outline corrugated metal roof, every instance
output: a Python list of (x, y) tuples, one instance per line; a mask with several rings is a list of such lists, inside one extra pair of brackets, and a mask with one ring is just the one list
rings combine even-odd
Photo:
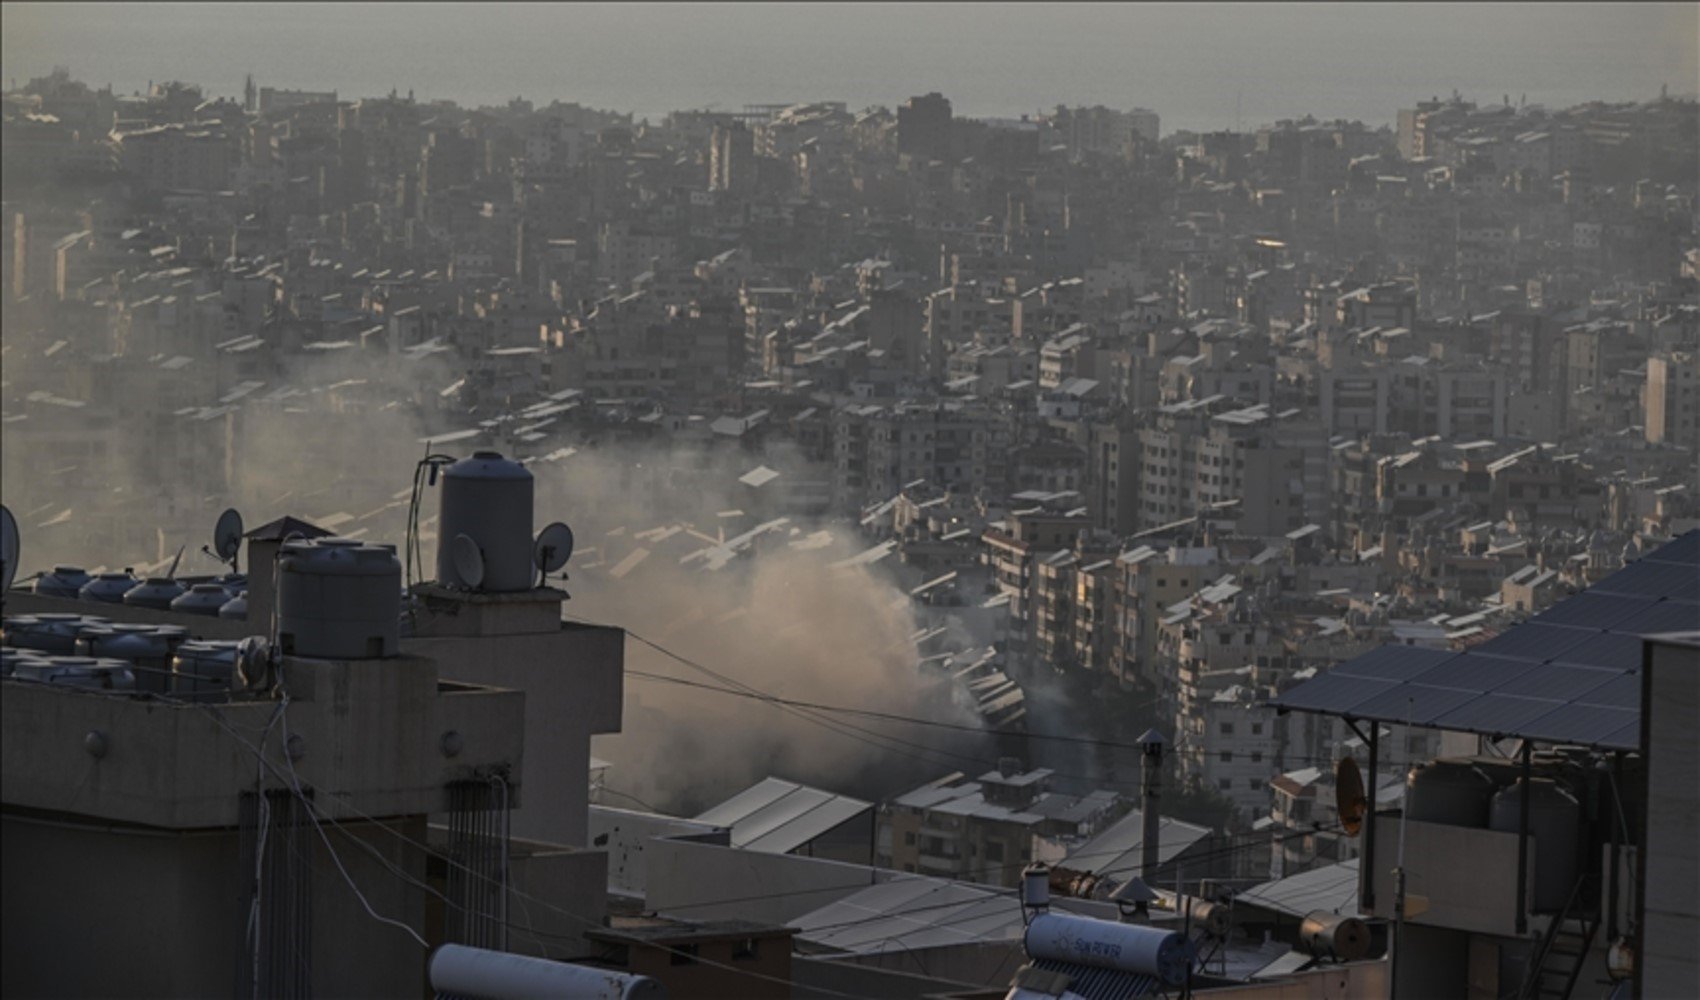
[(1510, 736), (1615, 749), (1635, 749), (1639, 744), (1640, 666), (1644, 636), (1666, 632), (1700, 630), (1700, 532), (1690, 531), (1579, 594), (1467, 651), (1458, 653), (1407, 646), (1384, 646), (1342, 664), (1273, 701), (1279, 708), (1502, 737)]
[(1333, 913), (1358, 914), (1357, 894), (1359, 878), (1359, 859), (1353, 859), (1258, 885), (1245, 890), (1235, 897), (1236, 905), (1247, 904), (1280, 913), (1302, 917), (1316, 910), (1326, 910)]
[(695, 821), (730, 828), (730, 846), (767, 853), (786, 854), (842, 824), (872, 809), (872, 803), (770, 777), (696, 817)]

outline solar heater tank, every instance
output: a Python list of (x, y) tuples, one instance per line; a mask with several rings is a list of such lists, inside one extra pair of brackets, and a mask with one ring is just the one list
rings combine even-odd
[(1490, 806), (1496, 787), (1492, 779), (1479, 768), (1465, 761), (1436, 760), (1425, 766), (1413, 767), (1407, 775), (1407, 817), (1414, 821), (1484, 829), (1488, 824)]
[[(526, 591), (534, 585), (533, 552), (533, 520), (534, 478), (524, 466), (492, 451), (481, 451), (444, 469), (438, 530), (437, 582), (450, 586), (494, 592)], [(473, 540), (482, 555), (483, 572), (481, 581), (464, 579), (454, 559), (455, 540), (463, 534)]]
[(401, 571), (393, 546), (366, 544), (352, 539), (324, 538), (315, 540), (290, 542), (283, 547), (279, 560), (278, 619), (278, 643), (285, 654), (327, 659), (376, 659), (398, 654)]
[(78, 595), (82, 600), (109, 603), (122, 603), (123, 595), (141, 582), (129, 572), (103, 572), (90, 579), (80, 590)]
[(221, 607), (231, 599), (231, 595), (224, 586), (218, 583), (196, 583), (186, 592), (171, 601), (171, 610), (178, 612), (216, 617)]
[[(1531, 893), (1533, 913), (1549, 913), (1562, 909), (1568, 899), (1578, 877), (1580, 807), (1576, 799), (1560, 784), (1550, 779), (1535, 778), (1529, 801), (1528, 829), (1536, 844), (1534, 880)], [(1516, 833), (1520, 827), (1523, 795), (1527, 786), (1522, 778), (1492, 797), (1490, 828), (1498, 831)]]
[(1181, 985), (1193, 958), (1193, 947), (1185, 937), (1176, 931), (1060, 913), (1050, 912), (1033, 917), (1024, 935), (1024, 948), (1029, 958), (1058, 960), (1152, 976), (1168, 986)]

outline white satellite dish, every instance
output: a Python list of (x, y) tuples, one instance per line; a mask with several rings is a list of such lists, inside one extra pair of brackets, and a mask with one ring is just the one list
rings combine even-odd
[(215, 527), (213, 549), (218, 558), (230, 564), (234, 572), (244, 528), (243, 520), (237, 509), (231, 508), (225, 510), (219, 517)]
[(476, 542), (464, 533), (456, 536), (452, 543), (451, 556), (455, 570), (462, 584), (471, 589), (476, 589), (481, 586), (485, 571), (483, 554)]
[(538, 535), (534, 545), (534, 564), (544, 576), (562, 569), (570, 558), (574, 548), (574, 536), (572, 531), (565, 523), (555, 522), (545, 527)]
[(20, 550), (20, 536), (18, 526), (14, 516), (6, 506), (0, 505), (0, 592), (9, 590), (16, 575)]

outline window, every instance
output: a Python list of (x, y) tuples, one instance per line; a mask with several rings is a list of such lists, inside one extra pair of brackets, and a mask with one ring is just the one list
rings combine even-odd
[(1250, 760), (1254, 763), (1261, 763), (1264, 755), (1260, 752), (1255, 751), (1250, 753)]
[(1261, 735), (1263, 731), (1263, 723), (1259, 722), (1253, 722), (1251, 725), (1251, 731), (1252, 735)]
[(1004, 844), (1000, 841), (990, 841), (986, 843), (985, 852), (985, 856), (988, 861), (996, 863), (1004, 861)]
[(749, 961), (757, 959), (759, 954), (759, 940), (755, 938), (748, 938), (735, 945), (732, 956), (735, 961)]
[(914, 831), (905, 831), (904, 836), (904, 842), (905, 846), (914, 846), (916, 842), (916, 835)]
[(1221, 735), (1233, 735), (1234, 731), (1234, 724), (1231, 722), (1222, 722), (1219, 726), (1219, 731)]
[(1232, 784), (1231, 779), (1224, 778), (1219, 780), (1218, 785), (1219, 789), (1223, 791), (1227, 791), (1231, 790)]
[(1264, 786), (1264, 782), (1259, 779), (1250, 779), (1249, 785), (1252, 790), (1261, 790)]
[(1232, 751), (1222, 751), (1219, 755), (1220, 762), (1225, 763), (1232, 763), (1233, 759), (1233, 755)]

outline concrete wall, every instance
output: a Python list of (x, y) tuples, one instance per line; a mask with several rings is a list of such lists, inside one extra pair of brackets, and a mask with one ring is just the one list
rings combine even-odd
[(671, 839), (654, 839), (647, 849), (646, 904), (652, 911), (695, 920), (733, 918), (781, 924), (870, 885), (904, 876), (893, 872), (820, 859), (761, 853)]
[(646, 856), (654, 838), (676, 838), (724, 846), (729, 844), (729, 829), (651, 813), (594, 805), (590, 807), (589, 825), (590, 841), (593, 846), (606, 851), (608, 858), (607, 883), (609, 889), (643, 897), (646, 892), (647, 871)]
[[(252, 787), (259, 767), (250, 747), (269, 724), (278, 703), (269, 700), (225, 703), (214, 706), (173, 704), (57, 686), (7, 681), (0, 705), (0, 763), (6, 804), (174, 829), (233, 826), (238, 822), (238, 793)], [(373, 816), (422, 814), (442, 807), (443, 786), (481, 767), (521, 767), (519, 728), (525, 696), (513, 691), (471, 690), (440, 692), (433, 665), (417, 658), (401, 657), (387, 660), (327, 661), (286, 659), (283, 670), (293, 696), (286, 720), (303, 753), (295, 763), (301, 783), (317, 789), (326, 808), (344, 805)], [(452, 760), (440, 752), (441, 736), (448, 728), (464, 734), (464, 749)], [(98, 759), (84, 750), (85, 735), (103, 733), (107, 751)], [(283, 767), (281, 726), (272, 735), (268, 760)]]
[(1648, 787), (1642, 892), (1644, 915), (1640, 928), (1641, 996), (1652, 998), (1691, 996), (1700, 982), (1700, 865), (1695, 845), (1700, 844), (1700, 643), (1694, 637), (1648, 641), (1642, 712), (1643, 746), (1646, 750)]
[[(525, 691), (524, 756), (529, 765), (520, 774), (521, 799), (513, 818), (513, 835), (574, 846), (587, 846), (590, 742), (592, 734), (619, 732), (622, 712), (624, 631), (617, 629), (560, 623), (558, 598), (542, 604), (544, 630), (532, 632), (530, 623), (502, 621), (503, 627), (519, 627), (526, 631), (426, 636), (402, 639), (403, 651), (435, 659), (442, 678)], [(432, 628), (447, 628), (439, 621)]]
[[(1426, 896), (1429, 904), (1427, 911), (1409, 918), (1407, 923), (1508, 936), (1516, 935), (1516, 865), (1518, 849), (1517, 834), (1415, 821), (1405, 823), (1405, 861), (1408, 896)], [(1373, 873), (1375, 896), (1374, 916), (1391, 920), (1394, 915), (1394, 888), (1392, 871), (1400, 835), (1400, 817), (1395, 814), (1376, 815), (1377, 865)], [(1531, 836), (1528, 851), (1528, 887), (1533, 890), (1537, 844)]]
[[(0, 899), (5, 927), (0, 981), (7, 996), (225, 997), (234, 991), (247, 918), (241, 907), (245, 884), (236, 830), (182, 833), (52, 822), (8, 813), (0, 823), (4, 878)], [(313, 995), (323, 997), (420, 996), (426, 951), (402, 931), (376, 922), (362, 908), (316, 835), (306, 830), (313, 869), (310, 955)], [(378, 913), (422, 929), (426, 895), (388, 870), (360, 844), (366, 844), (389, 864), (423, 882), (425, 854), (367, 823), (327, 831), (348, 874)], [(416, 842), (424, 837), (423, 817), (389, 821), (389, 826)]]

